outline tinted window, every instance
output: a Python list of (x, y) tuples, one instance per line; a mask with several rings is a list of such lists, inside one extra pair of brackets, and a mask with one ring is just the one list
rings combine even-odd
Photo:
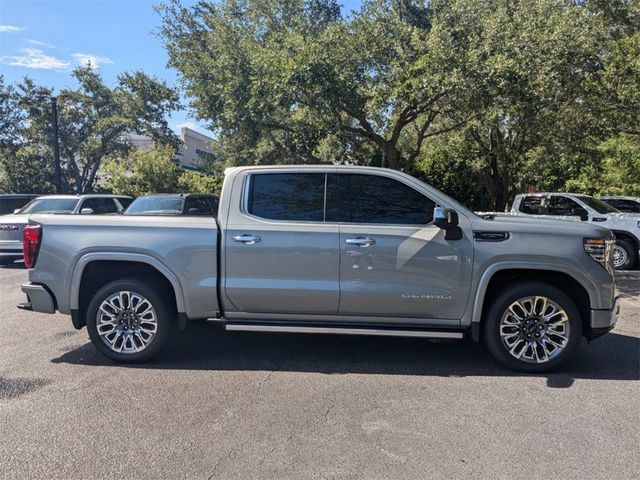
[(84, 201), (80, 209), (88, 208), (92, 209), (94, 214), (110, 214), (117, 213), (117, 206), (113, 199), (109, 198), (89, 198)]
[(600, 214), (613, 213), (618, 213), (619, 211), (615, 208), (601, 200), (597, 199), (593, 197), (584, 195), (581, 195), (577, 197), (583, 202)]
[(185, 213), (189, 215), (195, 215), (212, 216), (212, 212), (210, 204), (205, 197), (191, 196), (186, 199), (185, 204)]
[(628, 199), (606, 199), (605, 202), (611, 205), (620, 211), (627, 213), (640, 213), (640, 202)]
[(409, 186), (396, 180), (383, 176), (356, 174), (339, 174), (338, 179), (338, 220), (342, 222), (363, 223), (425, 225), (433, 220), (434, 202)]
[(248, 213), (265, 219), (295, 221), (309, 221), (320, 222), (324, 221), (325, 187), (325, 173), (284, 173), (282, 174), (252, 174), (251, 179), (247, 207)]
[(542, 209), (543, 201), (543, 196), (525, 196), (522, 200), (520, 204), (519, 209), (522, 213), (530, 214), (534, 214), (538, 215), (543, 213)]
[(552, 215), (567, 216), (575, 215), (579, 215), (587, 212), (581, 206), (571, 199), (567, 197), (554, 195), (550, 197), (548, 210), (548, 214)]

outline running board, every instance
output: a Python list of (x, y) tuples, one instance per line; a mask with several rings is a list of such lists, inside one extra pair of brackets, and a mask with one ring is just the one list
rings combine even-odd
[(464, 339), (464, 333), (457, 331), (405, 329), (366, 327), (339, 327), (304, 325), (287, 325), (279, 324), (275, 325), (262, 323), (258, 324), (244, 323), (231, 323), (227, 322), (225, 325), (225, 330), (230, 331), (240, 331), (265, 332), (328, 334), (359, 335), (406, 337), (436, 338), (445, 339)]

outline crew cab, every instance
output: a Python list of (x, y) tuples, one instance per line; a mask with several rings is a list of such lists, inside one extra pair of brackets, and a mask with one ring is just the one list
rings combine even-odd
[(131, 202), (133, 198), (123, 195), (84, 194), (86, 195), (54, 195), (40, 196), (31, 200), (12, 214), (0, 216), (0, 265), (8, 265), (23, 257), (22, 246), (22, 231), (27, 224), (30, 215), (41, 213), (89, 215), (96, 214), (114, 214), (122, 212)]
[(633, 269), (638, 266), (638, 259), (640, 247), (640, 215), (635, 214), (623, 213), (602, 200), (586, 195), (566, 193), (533, 193), (516, 195), (512, 207), (512, 213), (518, 215), (549, 216), (593, 223), (611, 230), (617, 239), (614, 248), (614, 268), (621, 270)]
[(29, 269), (29, 281), (22, 288), (28, 300), (18, 307), (39, 312), (69, 314), (75, 329), (86, 327), (96, 350), (117, 362), (139, 362), (151, 358), (171, 338), (172, 324), (184, 329), (191, 320), (208, 319), (222, 323), (227, 331), (245, 331), (397, 336), (483, 341), (496, 358), (511, 368), (538, 373), (556, 367), (577, 349), (583, 337), (591, 340), (613, 329), (620, 306), (612, 268), (613, 236), (609, 230), (588, 223), (530, 219), (525, 217), (481, 218), (435, 188), (395, 170), (350, 166), (275, 166), (267, 167), (237, 167), (226, 170), (217, 216), (99, 216), (83, 218), (60, 215), (33, 215), (24, 231), (25, 261)]

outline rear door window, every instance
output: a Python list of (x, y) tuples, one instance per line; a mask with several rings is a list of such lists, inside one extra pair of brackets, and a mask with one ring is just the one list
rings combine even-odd
[(568, 216), (575, 215), (579, 215), (586, 212), (584, 208), (570, 198), (565, 196), (557, 195), (552, 195), (549, 200), (548, 213), (550, 215)]
[[(327, 213), (329, 218), (337, 215), (338, 221), (351, 223), (374, 224), (423, 225), (432, 222), (435, 202), (411, 187), (397, 180), (385, 176), (362, 174), (338, 174), (337, 179), (337, 214), (331, 210)], [(332, 203), (336, 200), (331, 198)]]
[(251, 174), (246, 209), (249, 214), (265, 219), (289, 221), (323, 222), (325, 218), (324, 214), (325, 208), (325, 195), (326, 173), (272, 173), (268, 174)]

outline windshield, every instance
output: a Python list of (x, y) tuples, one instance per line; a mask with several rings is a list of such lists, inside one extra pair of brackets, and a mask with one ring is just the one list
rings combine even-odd
[(597, 212), (601, 214), (612, 213), (620, 213), (620, 211), (606, 203), (601, 200), (588, 196), (584, 195), (580, 195), (576, 197), (579, 199)]
[(133, 201), (124, 213), (126, 215), (178, 215), (182, 213), (184, 199), (180, 197), (140, 197)]
[(78, 200), (77, 198), (41, 198), (39, 199), (35, 199), (30, 202), (21, 209), (17, 214), (55, 213), (63, 214), (66, 213), (71, 213), (76, 207)]

